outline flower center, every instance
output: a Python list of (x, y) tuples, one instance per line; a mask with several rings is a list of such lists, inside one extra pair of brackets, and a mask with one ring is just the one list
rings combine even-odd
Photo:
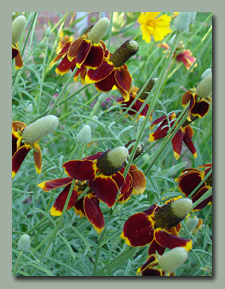
[[(151, 21), (148, 21), (148, 27), (151, 31), (153, 27), (154, 29), (156, 25), (156, 22), (153, 20), (149, 20)], [(150, 27), (149, 28), (149, 26), (150, 26)]]

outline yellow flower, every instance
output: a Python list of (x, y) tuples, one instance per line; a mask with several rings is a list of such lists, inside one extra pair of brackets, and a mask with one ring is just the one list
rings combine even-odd
[(161, 15), (160, 17), (156, 18), (160, 13), (161, 12), (144, 12), (146, 13), (141, 13), (139, 17), (138, 16), (138, 21), (141, 25), (142, 35), (143, 35), (142, 39), (149, 43), (151, 42), (151, 37), (152, 35), (155, 41), (159, 41), (163, 40), (165, 36), (169, 34), (172, 30), (170, 29), (170, 25), (171, 17), (166, 15)]

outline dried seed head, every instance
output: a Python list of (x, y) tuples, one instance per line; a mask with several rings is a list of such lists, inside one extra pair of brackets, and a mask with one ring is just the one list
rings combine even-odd
[(98, 159), (97, 162), (97, 166), (100, 172), (105, 175), (111, 175), (115, 173), (121, 169), (125, 164), (125, 160), (126, 161), (129, 154), (129, 153), (126, 147), (122, 146), (121, 146), (112, 150), (108, 150), (103, 153)]
[(38, 141), (42, 138), (46, 136), (50, 133), (54, 131), (54, 130), (58, 125), (59, 122), (58, 117), (57, 117), (53, 115), (49, 115), (39, 119), (27, 126), (24, 130), (22, 134), (23, 138), (27, 144), (32, 144)]
[(187, 31), (190, 23), (190, 12), (180, 12), (176, 18), (174, 22), (174, 27), (179, 31)]
[(209, 74), (203, 78), (203, 79), (198, 85), (196, 89), (196, 93), (198, 97), (203, 98), (207, 98), (211, 96), (212, 92), (212, 74), (213, 73)]
[(18, 242), (18, 249), (23, 251), (27, 251), (29, 249), (30, 245), (30, 236), (27, 234), (23, 234), (20, 238)]
[(100, 41), (104, 36), (109, 27), (110, 23), (109, 19), (105, 17), (103, 17), (96, 23), (88, 34), (87, 36), (89, 40), (90, 40), (95, 43), (99, 43)]
[(178, 268), (186, 261), (188, 256), (188, 252), (182, 247), (177, 247), (163, 254), (159, 259), (158, 264), (161, 269), (165, 272), (169, 272), (174, 271)]
[(79, 132), (77, 135), (77, 141), (81, 143), (89, 143), (91, 139), (91, 127), (89, 125), (85, 125)]
[(18, 42), (19, 42), (20, 39), (24, 30), (26, 23), (26, 19), (25, 17), (21, 15), (22, 16), (18, 16), (12, 23), (12, 45), (14, 45)]
[(147, 84), (144, 90), (139, 97), (139, 99), (145, 100), (147, 97), (149, 93), (152, 89), (158, 79), (159, 78), (152, 78)]
[[(133, 160), (135, 159), (142, 154), (144, 150), (144, 146), (141, 144), (139, 144), (136, 149), (135, 156), (134, 154)], [(125, 146), (127, 148), (129, 147), (131, 143), (135, 142), (137, 140), (133, 140), (129, 141), (126, 145), (125, 143)], [(134, 145), (132, 146), (128, 149), (128, 153), (131, 154), (132, 150)]]
[(137, 53), (139, 49), (137, 42), (132, 40), (127, 40), (110, 56), (110, 60), (114, 65), (116, 67), (120, 67), (124, 65), (129, 58)]

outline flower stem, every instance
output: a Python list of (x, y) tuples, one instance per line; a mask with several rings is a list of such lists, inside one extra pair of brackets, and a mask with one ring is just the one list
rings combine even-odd
[(23, 254), (23, 250), (20, 250), (19, 255), (18, 255), (16, 263), (14, 268), (13, 275), (14, 276), (16, 276), (17, 271), (21, 258)]

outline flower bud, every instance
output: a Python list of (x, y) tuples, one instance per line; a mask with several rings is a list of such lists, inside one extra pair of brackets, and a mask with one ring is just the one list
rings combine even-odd
[(169, 272), (174, 271), (178, 268), (186, 261), (188, 256), (188, 252), (182, 247), (177, 247), (163, 254), (159, 259), (158, 264), (161, 269), (165, 272)]
[(20, 238), (18, 242), (18, 249), (23, 251), (27, 251), (29, 249), (30, 245), (30, 236), (27, 234), (23, 234)]
[(195, 21), (197, 12), (190, 12), (190, 23), (193, 23)]
[(47, 27), (45, 31), (45, 36), (48, 37), (51, 35), (51, 28), (49, 27)]
[(179, 199), (173, 202), (172, 202), (171, 206), (173, 211), (175, 215), (181, 218), (184, 218), (187, 213), (192, 209), (192, 204), (193, 204), (191, 199), (183, 198), (181, 199)]
[(99, 43), (100, 41), (104, 36), (109, 27), (110, 23), (109, 19), (105, 17), (103, 17), (96, 23), (88, 34), (88, 39), (95, 43)]
[(115, 67), (119, 67), (123, 66), (128, 59), (132, 56), (136, 54), (139, 49), (137, 42), (133, 40), (127, 40), (110, 56), (110, 60), (114, 65)]
[(174, 26), (178, 31), (187, 31), (190, 23), (190, 12), (180, 12), (176, 18), (175, 17)]
[(203, 78), (203, 79), (198, 85), (196, 89), (196, 93), (198, 97), (203, 98), (207, 98), (211, 96), (212, 92), (212, 74), (213, 73), (209, 74)]
[(189, 219), (187, 223), (186, 222), (186, 226), (189, 232), (192, 232), (196, 227), (198, 225), (199, 219), (195, 217), (196, 218)]
[(85, 125), (79, 132), (77, 135), (77, 141), (81, 143), (89, 143), (91, 139), (91, 127), (89, 125)]
[(206, 69), (203, 73), (202, 72), (201, 79), (203, 79), (210, 74), (212, 74), (212, 72), (211, 68)]
[(37, 142), (38, 141), (42, 138), (46, 136), (50, 133), (53, 132), (58, 125), (59, 122), (58, 117), (57, 117), (53, 115), (48, 115), (46, 116), (41, 118), (32, 123), (25, 128), (22, 134), (23, 138), (28, 144), (32, 144)]
[(22, 15), (15, 18), (15, 19), (12, 23), (12, 45), (14, 45), (19, 42), (20, 39), (24, 30), (26, 23), (26, 18)]
[(103, 153), (102, 154), (98, 159), (97, 162), (97, 166), (100, 172), (105, 175), (112, 175), (119, 171), (125, 164), (125, 160), (126, 161), (129, 154), (128, 149), (125, 147), (123, 145), (112, 150), (108, 150)]
[[(96, 127), (97, 129), (98, 123), (97, 122), (89, 120), (88, 123), (92, 130), (93, 128), (93, 131)], [(98, 117), (97, 116), (93, 116), (92, 119), (98, 121)]]
[(27, 113), (32, 113), (33, 111), (33, 104), (31, 103), (29, 103), (26, 110)]

